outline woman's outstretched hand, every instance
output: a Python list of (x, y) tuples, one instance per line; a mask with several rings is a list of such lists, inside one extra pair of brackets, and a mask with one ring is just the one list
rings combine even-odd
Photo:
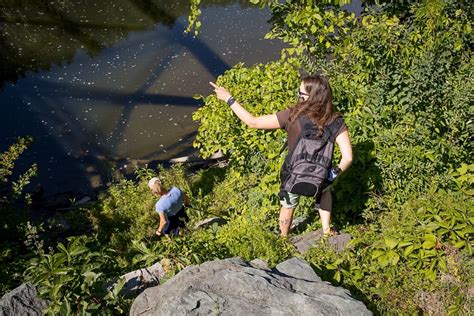
[(217, 86), (215, 83), (211, 82), (209, 82), (211, 86), (215, 87), (214, 88), (214, 92), (216, 93), (217, 98), (225, 102), (231, 97), (231, 95), (225, 88)]

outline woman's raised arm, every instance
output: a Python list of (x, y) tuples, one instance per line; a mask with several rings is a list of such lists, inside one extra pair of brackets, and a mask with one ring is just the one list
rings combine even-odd
[[(248, 126), (252, 128), (263, 129), (276, 129), (280, 127), (276, 114), (272, 114), (255, 117), (245, 109), (235, 100), (230, 107), (235, 114)], [(217, 98), (225, 102), (227, 102), (231, 97), (231, 95), (225, 88), (217, 86), (215, 83), (211, 82), (210, 83), (214, 88)]]

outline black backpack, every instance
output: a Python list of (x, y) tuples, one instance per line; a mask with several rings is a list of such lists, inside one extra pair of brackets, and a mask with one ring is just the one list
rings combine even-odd
[[(343, 123), (342, 117), (337, 118), (323, 129), (323, 135), (318, 137), (319, 132), (316, 126), (305, 116), (300, 116), (298, 119), (301, 127), (301, 131), (296, 141), (293, 151), (288, 153), (282, 166), (280, 175), (281, 181), (281, 190), (304, 196), (316, 196), (320, 194), (325, 185), (328, 173), (331, 167), (334, 150), (334, 144), (337, 132)], [(287, 147), (287, 142), (283, 148)]]

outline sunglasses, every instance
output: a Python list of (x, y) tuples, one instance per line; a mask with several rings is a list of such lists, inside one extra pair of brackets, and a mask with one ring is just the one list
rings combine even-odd
[(305, 96), (309, 96), (310, 95), (301, 91), (298, 91), (298, 96), (300, 99), (304, 99)]

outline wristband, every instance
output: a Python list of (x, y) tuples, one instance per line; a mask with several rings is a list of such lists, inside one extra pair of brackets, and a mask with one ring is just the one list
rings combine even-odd
[(341, 170), (338, 166), (330, 169), (328, 175), (327, 180), (331, 182), (332, 183), (335, 179), (341, 172)]
[(232, 95), (226, 102), (229, 106), (232, 106), (235, 102), (236, 101), (234, 97), (233, 99)]

